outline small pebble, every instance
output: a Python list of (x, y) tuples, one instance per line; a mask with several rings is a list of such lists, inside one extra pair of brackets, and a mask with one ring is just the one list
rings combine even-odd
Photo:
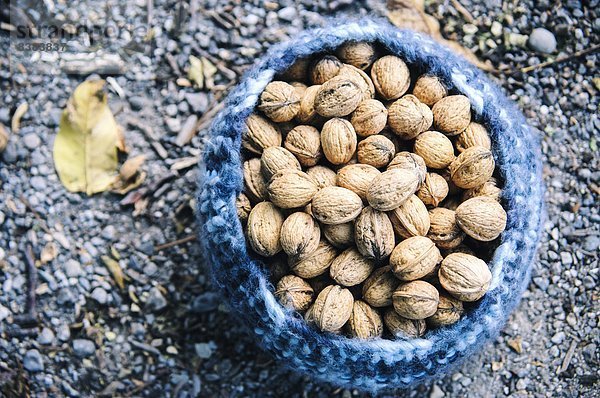
[(31, 372), (39, 372), (44, 370), (44, 365), (42, 357), (38, 350), (32, 349), (27, 351), (23, 359), (23, 367), (27, 370)]
[(536, 51), (549, 54), (555, 52), (557, 44), (554, 34), (546, 29), (542, 28), (535, 28), (531, 33), (529, 37), (528, 43), (531, 48)]
[(46, 327), (44, 327), (40, 333), (37, 340), (40, 344), (45, 345), (49, 345), (53, 342), (55, 337), (54, 332), (50, 329)]
[(41, 140), (38, 134), (34, 133), (30, 133), (25, 135), (24, 135), (22, 139), (23, 143), (28, 149), (32, 150), (38, 148), (41, 144)]
[(94, 343), (90, 340), (86, 339), (75, 339), (72, 344), (74, 353), (80, 357), (87, 357), (95, 353), (96, 348)]

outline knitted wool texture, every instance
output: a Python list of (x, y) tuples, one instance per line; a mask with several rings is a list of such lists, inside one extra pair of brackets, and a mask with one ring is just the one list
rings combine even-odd
[[(530, 271), (541, 229), (543, 206), (542, 168), (538, 142), (518, 109), (477, 69), (428, 37), (406, 30), (399, 30), (380, 20), (361, 20), (351, 23), (306, 32), (295, 39), (272, 47), (227, 98), (224, 110), (217, 116), (210, 131), (202, 166), (198, 205), (201, 223), (200, 240), (203, 244), (216, 283), (237, 313), (252, 329), (263, 347), (291, 368), (318, 379), (343, 387), (375, 392), (385, 389), (410, 387), (428, 379), (440, 377), (462, 360), (480, 349), (485, 342), (496, 336), (520, 298), (530, 279)], [(423, 338), (407, 340), (359, 340), (320, 332), (307, 325), (300, 316), (281, 307), (275, 298), (273, 285), (269, 282), (267, 266), (249, 255), (241, 224), (236, 214), (235, 199), (243, 187), (241, 140), (245, 120), (255, 107), (260, 94), (274, 76), (290, 67), (297, 59), (317, 53), (330, 52), (348, 40), (377, 42), (390, 52), (403, 58), (412, 69), (412, 75), (428, 73), (439, 76), (449, 88), (466, 95), (470, 99), (476, 120), (486, 125), (493, 141), (493, 152), (505, 186), (503, 190), (503, 203), (508, 215), (507, 227), (489, 265), (493, 276), (489, 292), (454, 325), (428, 331)]]

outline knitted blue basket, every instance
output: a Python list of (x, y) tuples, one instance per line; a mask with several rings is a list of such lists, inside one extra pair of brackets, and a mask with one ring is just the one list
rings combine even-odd
[[(485, 342), (496, 336), (520, 298), (530, 279), (530, 271), (541, 229), (543, 209), (543, 192), (541, 159), (538, 142), (520, 112), (484, 74), (446, 48), (415, 32), (397, 29), (380, 20), (361, 20), (351, 23), (305, 32), (292, 41), (273, 46), (229, 95), (224, 108), (216, 118), (210, 131), (202, 166), (199, 199), (201, 237), (216, 286), (221, 289), (236, 313), (254, 332), (261, 345), (288, 366), (311, 377), (343, 387), (375, 392), (385, 389), (406, 388), (445, 374), (455, 365), (481, 348)], [(428, 331), (423, 338), (407, 340), (361, 340), (320, 332), (307, 325), (301, 317), (283, 308), (275, 299), (266, 266), (249, 256), (240, 222), (236, 213), (235, 198), (243, 189), (241, 138), (245, 120), (253, 110), (264, 87), (279, 73), (287, 69), (298, 59), (317, 53), (330, 52), (348, 40), (377, 42), (391, 53), (399, 56), (418, 72), (438, 75), (448, 87), (467, 96), (471, 101), (475, 119), (487, 126), (493, 141), (493, 151), (497, 166), (504, 181), (503, 202), (508, 214), (507, 227), (489, 265), (493, 276), (489, 292), (454, 325)]]

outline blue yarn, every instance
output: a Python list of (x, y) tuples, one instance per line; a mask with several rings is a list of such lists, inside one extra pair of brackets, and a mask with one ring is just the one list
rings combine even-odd
[[(540, 146), (521, 113), (484, 74), (464, 60), (425, 36), (406, 30), (399, 30), (380, 20), (365, 19), (347, 24), (305, 32), (292, 41), (273, 46), (226, 99), (225, 107), (216, 118), (211, 128), (203, 160), (198, 203), (201, 223), (201, 237), (211, 267), (215, 284), (222, 290), (232, 307), (253, 331), (262, 346), (289, 367), (317, 379), (340, 386), (373, 392), (394, 388), (406, 388), (443, 375), (467, 357), (482, 348), (484, 343), (497, 335), (529, 282), (531, 266), (541, 232), (543, 211), (543, 191)], [(255, 107), (259, 94), (274, 76), (290, 67), (297, 59), (317, 53), (330, 52), (348, 40), (378, 42), (390, 52), (401, 57), (419, 73), (430, 73), (439, 76), (448, 87), (464, 94), (471, 100), (476, 120), (486, 125), (491, 135), (496, 163), (504, 181), (503, 200), (508, 216), (507, 227), (489, 265), (493, 276), (490, 292), (454, 325), (428, 331), (423, 338), (408, 340), (360, 340), (319, 332), (309, 326), (295, 314), (282, 308), (274, 298), (265, 265), (249, 256), (240, 222), (235, 210), (235, 198), (243, 188), (241, 138), (245, 120)]]

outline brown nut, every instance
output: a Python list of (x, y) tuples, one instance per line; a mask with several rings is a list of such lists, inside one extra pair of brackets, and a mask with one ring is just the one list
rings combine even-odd
[(285, 275), (277, 284), (275, 292), (275, 296), (284, 307), (299, 312), (305, 311), (312, 305), (314, 294), (313, 288), (304, 280), (294, 275)]
[(355, 286), (367, 279), (375, 267), (375, 263), (374, 261), (363, 256), (354, 248), (349, 248), (336, 257), (331, 264), (329, 272), (331, 277), (339, 284), (345, 286)]
[(351, 165), (345, 166), (338, 171), (337, 176), (337, 184), (356, 193), (362, 200), (366, 200), (366, 196), (367, 190), (374, 177), (382, 173), (373, 166), (365, 164), (353, 164)]
[(368, 99), (363, 100), (352, 114), (351, 118), (351, 122), (354, 127), (356, 134), (362, 137), (366, 137), (372, 135), (377, 134), (383, 130), (387, 123), (387, 118), (388, 112), (385, 106), (378, 100), (368, 98)]
[(345, 223), (333, 225), (322, 224), (322, 230), (323, 234), (329, 243), (330, 243), (337, 248), (342, 249), (354, 244), (354, 226), (353, 222), (349, 222)]
[(281, 251), (281, 247), (279, 239), (284, 217), (280, 210), (270, 202), (260, 202), (253, 208), (248, 217), (247, 230), (248, 241), (252, 249), (261, 256), (270, 257)]
[(425, 205), (428, 205), (436, 207), (445, 199), (449, 191), (448, 184), (443, 177), (436, 173), (427, 173), (425, 181), (421, 188), (417, 191), (417, 195)]
[(417, 175), (415, 172), (395, 168), (386, 171), (375, 177), (372, 182), (367, 191), (367, 199), (370, 205), (374, 208), (381, 211), (387, 211), (395, 209), (404, 203), (410, 196), (416, 192), (419, 182)]
[(485, 295), (489, 288), (492, 277), (490, 270), (484, 261), (474, 256), (463, 253), (454, 253), (447, 256), (442, 262), (439, 272), (439, 281), (443, 288), (454, 297), (460, 300), (469, 302), (478, 300)]
[(261, 161), (257, 158), (253, 158), (243, 163), (243, 170), (245, 189), (244, 191), (252, 203), (257, 203), (268, 199), (267, 182), (264, 177), (261, 170)]
[(431, 109), (426, 105), (422, 103), (413, 95), (406, 95), (395, 102), (388, 108), (388, 123), (393, 132), (397, 134), (401, 139), (408, 140), (413, 139), (423, 132), (429, 129), (433, 122), (433, 115)]
[(354, 303), (352, 312), (349, 321), (350, 334), (354, 337), (361, 339), (367, 339), (379, 337), (383, 334), (383, 322), (381, 317), (377, 311), (363, 301), (357, 300)]
[(295, 212), (286, 218), (281, 228), (280, 243), (284, 252), (289, 256), (293, 256), (299, 259), (303, 258), (315, 251), (319, 245), (321, 232), (317, 222), (309, 214), (302, 212)]
[(423, 103), (429, 106), (432, 106), (447, 95), (447, 90), (439, 78), (435, 76), (423, 75), (417, 79), (412, 93)]
[(491, 241), (497, 238), (503, 232), (506, 227), (507, 219), (507, 214), (500, 204), (492, 198), (482, 196), (469, 199), (458, 206), (456, 210), (456, 221), (458, 225), (466, 234), (475, 239), (481, 241)]
[(323, 289), (317, 297), (310, 311), (310, 318), (321, 331), (336, 332), (343, 327), (350, 317), (352, 312), (354, 300), (352, 294), (349, 290), (336, 285), (332, 285)]
[(325, 241), (321, 240), (316, 250), (304, 257), (300, 259), (293, 257), (289, 257), (288, 265), (293, 273), (305, 279), (313, 278), (325, 273), (329, 268), (331, 262), (335, 259), (337, 252), (335, 248)]
[(410, 281), (422, 278), (432, 272), (442, 259), (439, 249), (435, 245), (429, 238), (421, 236), (416, 236), (407, 239), (399, 243), (394, 249), (390, 258), (390, 265), (395, 276), (402, 281)]
[(463, 151), (449, 166), (450, 174), (452, 181), (459, 187), (465, 189), (474, 188), (483, 184), (491, 178), (495, 167), (495, 164), (492, 153), (487, 149), (479, 146), (474, 146)]
[(426, 329), (426, 324), (425, 320), (414, 320), (405, 318), (397, 314), (394, 309), (388, 309), (384, 315), (384, 324), (390, 332), (395, 338), (410, 339), (422, 337), (425, 333)]
[(404, 238), (409, 238), (415, 236), (426, 236), (430, 226), (429, 213), (424, 203), (415, 195), (411, 195), (403, 204), (389, 213), (390, 220), (397, 234)]
[(477, 187), (466, 190), (463, 195), (462, 198), (463, 201), (476, 197), (483, 196), (491, 198), (497, 201), (500, 201), (502, 192), (501, 188), (498, 187), (498, 181), (494, 178), (489, 178), (491, 179)]
[(338, 118), (333, 118), (324, 123), (321, 133), (321, 143), (323, 152), (326, 158), (333, 164), (338, 165), (346, 163), (351, 159), (355, 152), (357, 147), (357, 137), (354, 128), (350, 122), (344, 119)]
[(386, 100), (391, 100), (399, 98), (408, 90), (410, 83), (410, 73), (408, 67), (402, 59), (393, 55), (387, 55), (376, 60), (373, 64), (371, 71), (371, 77), (377, 92)]
[(331, 55), (326, 55), (317, 61), (314, 65), (311, 72), (311, 77), (312, 83), (316, 85), (320, 85), (338, 75), (342, 66), (342, 62), (336, 57)]
[(285, 82), (279, 81), (273, 81), (266, 86), (260, 97), (259, 103), (257, 107), (260, 110), (269, 118), (275, 122), (286, 122), (292, 120), (296, 115), (300, 108), (300, 99), (294, 87)]
[(395, 147), (392, 141), (380, 134), (370, 136), (362, 140), (358, 145), (357, 156), (358, 154), (358, 161), (363, 164), (367, 164), (377, 168), (383, 167), (387, 166), (394, 156), (395, 152)]
[(443, 98), (436, 102), (432, 108), (434, 123), (436, 129), (446, 134), (451, 136), (459, 134), (467, 128), (471, 120), (470, 100), (465, 95), (452, 95)]
[(359, 88), (362, 94), (362, 99), (374, 98), (375, 94), (375, 88), (371, 79), (364, 71), (353, 66), (352, 65), (344, 64), (340, 71), (340, 74), (337, 76), (342, 76), (353, 81)]
[(246, 222), (248, 218), (250, 212), (252, 208), (250, 202), (248, 198), (244, 193), (240, 193), (236, 199), (236, 210), (238, 217), (242, 223)]
[(411, 171), (417, 174), (420, 186), (424, 182), (427, 171), (427, 168), (424, 159), (418, 155), (407, 151), (403, 151), (396, 154), (390, 163), (388, 164), (387, 169), (390, 170), (395, 168), (399, 169), (403, 169)]
[(354, 81), (342, 76), (337, 76), (322, 84), (317, 94), (315, 100), (315, 109), (319, 115), (327, 117), (340, 117), (348, 115), (353, 112), (362, 100), (363, 95), (359, 87)]
[(372, 306), (377, 307), (385, 307), (392, 304), (392, 295), (398, 286), (400, 281), (392, 274), (390, 266), (386, 266), (376, 269), (364, 282), (362, 290), (363, 299)]
[(451, 141), (444, 135), (436, 131), (426, 131), (418, 136), (415, 141), (414, 147), (414, 151), (417, 155), (421, 156), (429, 168), (441, 169), (446, 167), (451, 164), (455, 157), (454, 154), (454, 148)]
[(322, 155), (321, 149), (320, 134), (318, 130), (312, 126), (300, 125), (293, 128), (287, 135), (284, 143), (284, 147), (296, 156), (302, 166), (308, 167), (316, 165)]
[(316, 165), (306, 170), (306, 173), (313, 178), (316, 182), (319, 188), (323, 188), (329, 186), (337, 186), (337, 176), (336, 172), (324, 166)]
[(437, 311), (431, 317), (427, 318), (427, 323), (434, 327), (447, 326), (456, 323), (461, 317), (464, 311), (462, 302), (452, 297), (442, 294), (440, 294)]
[(265, 148), (281, 146), (282, 136), (278, 127), (269, 120), (257, 114), (250, 114), (245, 122), (245, 129), (242, 138), (242, 147), (256, 154), (261, 154)]
[(373, 44), (365, 42), (347, 42), (342, 45), (336, 52), (337, 57), (344, 62), (362, 70), (366, 70), (376, 59), (376, 52)]
[(307, 205), (312, 199), (319, 189), (315, 181), (304, 172), (294, 169), (285, 169), (276, 173), (271, 179), (267, 189), (270, 200), (277, 206), (283, 209), (287, 209), (301, 207)]
[(368, 258), (380, 261), (388, 257), (394, 248), (395, 243), (394, 230), (387, 214), (367, 206), (362, 211), (355, 221), (355, 239), (358, 250), (362, 255)]
[(458, 246), (463, 241), (465, 234), (460, 228), (456, 222), (456, 217), (455, 212), (449, 209), (437, 207), (429, 211), (430, 223), (430, 228), (427, 237), (431, 239), (440, 249), (450, 249)]
[(340, 187), (325, 187), (315, 194), (312, 201), (312, 211), (315, 218), (322, 223), (327, 224), (338, 224), (345, 223), (354, 219), (359, 215), (363, 207), (362, 201), (357, 194), (347, 189)]
[(479, 123), (471, 122), (465, 130), (457, 136), (456, 143), (456, 147), (459, 152), (463, 152), (467, 149), (471, 147), (478, 146), (491, 150), (491, 140), (489, 135), (485, 127)]
[(316, 112), (315, 105), (315, 98), (321, 87), (321, 85), (314, 85), (307, 88), (301, 98), (300, 103), (300, 108), (296, 116), (296, 120), (301, 124), (317, 125), (322, 123), (322, 117)]
[(413, 319), (424, 319), (431, 316), (436, 312), (439, 299), (439, 294), (436, 288), (428, 282), (418, 280), (402, 284), (394, 291), (392, 298), (395, 311), (404, 318)]
[(300, 164), (295, 156), (285, 148), (281, 147), (270, 147), (264, 149), (261, 158), (261, 170), (266, 180), (270, 180), (273, 175), (279, 171), (285, 169), (292, 169), (301, 170)]

